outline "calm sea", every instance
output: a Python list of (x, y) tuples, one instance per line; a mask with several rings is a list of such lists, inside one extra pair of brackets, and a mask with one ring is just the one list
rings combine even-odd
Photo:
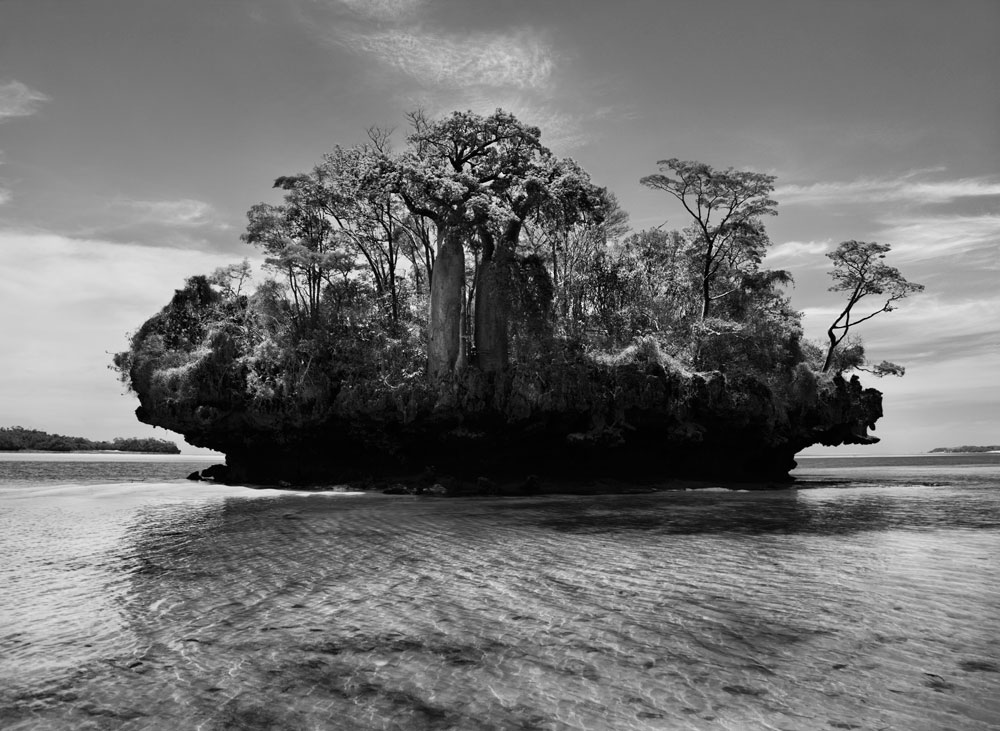
[(800, 459), (798, 489), (750, 493), (715, 489), (620, 496), (449, 499), (340, 493), (306, 494), (189, 483), (182, 477), (212, 461), (186, 458), (0, 454), (0, 729), (22, 729), (871, 729), (1000, 729), (1000, 455)]

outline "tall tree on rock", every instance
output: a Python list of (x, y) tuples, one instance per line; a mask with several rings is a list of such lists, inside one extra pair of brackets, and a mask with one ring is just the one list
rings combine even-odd
[[(892, 311), (895, 307), (894, 303), (924, 289), (923, 285), (910, 282), (904, 278), (897, 268), (889, 266), (882, 261), (890, 250), (891, 246), (872, 242), (850, 241), (842, 242), (835, 251), (827, 254), (834, 264), (834, 269), (829, 272), (835, 282), (829, 291), (848, 292), (848, 301), (841, 312), (828, 329), (829, 346), (823, 368), (824, 373), (833, 365), (838, 346), (847, 336), (851, 328), (871, 319), (880, 313)], [(853, 309), (864, 297), (872, 295), (883, 301), (878, 309), (860, 317), (855, 316)], [(883, 363), (881, 369), (887, 373), (899, 367), (889, 363)]]
[(411, 213), (432, 220), (437, 230), (436, 253), (432, 272), (428, 368), (431, 377), (440, 377), (454, 372), (465, 358), (461, 338), (461, 320), (465, 266), (465, 242), (494, 222), (512, 219), (505, 197), (512, 187), (522, 183), (539, 157), (551, 154), (540, 144), (538, 128), (522, 124), (511, 114), (498, 110), (487, 118), (470, 112), (456, 112), (441, 120), (429, 121), (420, 112), (409, 115), (413, 130), (409, 138), (410, 148), (397, 159), (396, 188)]
[(241, 235), (242, 241), (265, 250), (267, 266), (284, 275), (292, 296), (293, 318), (298, 327), (314, 327), (318, 324), (324, 285), (331, 284), (334, 275), (345, 276), (354, 269), (352, 258), (343, 245), (343, 240), (325, 217), (321, 206), (305, 184), (306, 176), (278, 178), (275, 186), (286, 189), (285, 201), (283, 205), (256, 204), (248, 212), (248, 225), (245, 233)]
[(709, 317), (713, 301), (734, 291), (731, 287), (721, 292), (714, 291), (713, 287), (722, 269), (752, 267), (760, 263), (768, 242), (761, 219), (765, 215), (775, 215), (777, 203), (769, 197), (773, 191), (775, 178), (764, 174), (732, 169), (716, 170), (704, 163), (684, 161), (673, 158), (658, 162), (660, 173), (644, 177), (639, 181), (645, 186), (664, 191), (676, 198), (693, 218), (700, 249), (700, 279), (702, 299), (702, 319)]
[(323, 162), (315, 168), (302, 184), (312, 190), (329, 223), (360, 256), (370, 274), (380, 302), (393, 326), (398, 325), (400, 314), (397, 269), (402, 251), (400, 239), (405, 230), (406, 210), (391, 192), (388, 182), (394, 169), (385, 134), (373, 128), (369, 133), (373, 143), (346, 149), (338, 147), (324, 156)]
[(489, 222), (481, 231), (483, 246), (476, 290), (475, 325), (475, 343), (479, 367), (488, 372), (498, 372), (507, 365), (508, 349), (511, 277), (520, 236), (528, 219), (534, 217), (558, 222), (559, 226), (568, 228), (586, 216), (601, 217), (607, 204), (607, 194), (592, 184), (588, 175), (571, 159), (556, 160), (546, 148), (540, 148), (521, 177), (504, 190), (500, 197), (502, 205), (499, 211), (502, 220)]

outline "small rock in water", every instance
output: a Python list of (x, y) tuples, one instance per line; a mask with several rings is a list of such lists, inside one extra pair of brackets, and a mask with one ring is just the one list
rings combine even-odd
[(210, 479), (221, 482), (224, 482), (229, 472), (227, 465), (221, 464), (214, 464), (201, 471), (200, 476), (204, 480)]
[(186, 479), (193, 481), (202, 481), (203, 479), (200, 472), (196, 470), (188, 475)]

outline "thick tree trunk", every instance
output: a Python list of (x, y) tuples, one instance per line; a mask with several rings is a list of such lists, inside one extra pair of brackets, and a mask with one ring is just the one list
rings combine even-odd
[(431, 377), (439, 377), (455, 372), (461, 350), (461, 326), (464, 272), (464, 250), (460, 234), (448, 232), (439, 240), (438, 251), (434, 261), (430, 297), (430, 328), (428, 348), (428, 370)]
[(487, 238), (484, 242), (483, 257), (476, 286), (475, 329), (474, 335), (478, 365), (485, 372), (501, 372), (507, 367), (509, 355), (508, 324), (510, 307), (508, 287), (509, 268), (521, 229), (521, 221), (513, 221), (508, 224), (498, 247)]
[(475, 342), (477, 363), (484, 372), (500, 372), (506, 367), (508, 360), (507, 315), (508, 309), (504, 289), (504, 268), (507, 264), (505, 254), (499, 253), (488, 261), (484, 260), (480, 267), (476, 293), (475, 318)]

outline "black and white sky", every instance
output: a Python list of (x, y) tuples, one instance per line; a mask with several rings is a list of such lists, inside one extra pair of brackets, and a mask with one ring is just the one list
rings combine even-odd
[(259, 201), (276, 202), (275, 177), (308, 170), (333, 146), (361, 143), (369, 126), (396, 127), (396, 142), (403, 145), (406, 112), (420, 107), (432, 115), (467, 109), (486, 113), (501, 107), (542, 128), (543, 140), (559, 154), (572, 157), (620, 198), (634, 228), (686, 226), (684, 214), (664, 195), (638, 185), (661, 159), (676, 157), (777, 175), (779, 216), (767, 222), (774, 245), (767, 264), (793, 271), (793, 303), (804, 312), (807, 335), (820, 341), (841, 300), (829, 287), (827, 252), (847, 238), (891, 244), (889, 260), (927, 291), (859, 328), (873, 361), (887, 359), (907, 366), (904, 379), (868, 379), (885, 392), (885, 416), (876, 432), (884, 440), (865, 453), (910, 453), (967, 443), (1000, 443), (1000, 4), (994, 0), (618, 0), (128, 0), (0, 0), (0, 422), (83, 436), (173, 435), (138, 424), (132, 413), (136, 405), (107, 367), (111, 353), (125, 348), (127, 334), (164, 305), (186, 277), (257, 254), (239, 241), (248, 207)]

